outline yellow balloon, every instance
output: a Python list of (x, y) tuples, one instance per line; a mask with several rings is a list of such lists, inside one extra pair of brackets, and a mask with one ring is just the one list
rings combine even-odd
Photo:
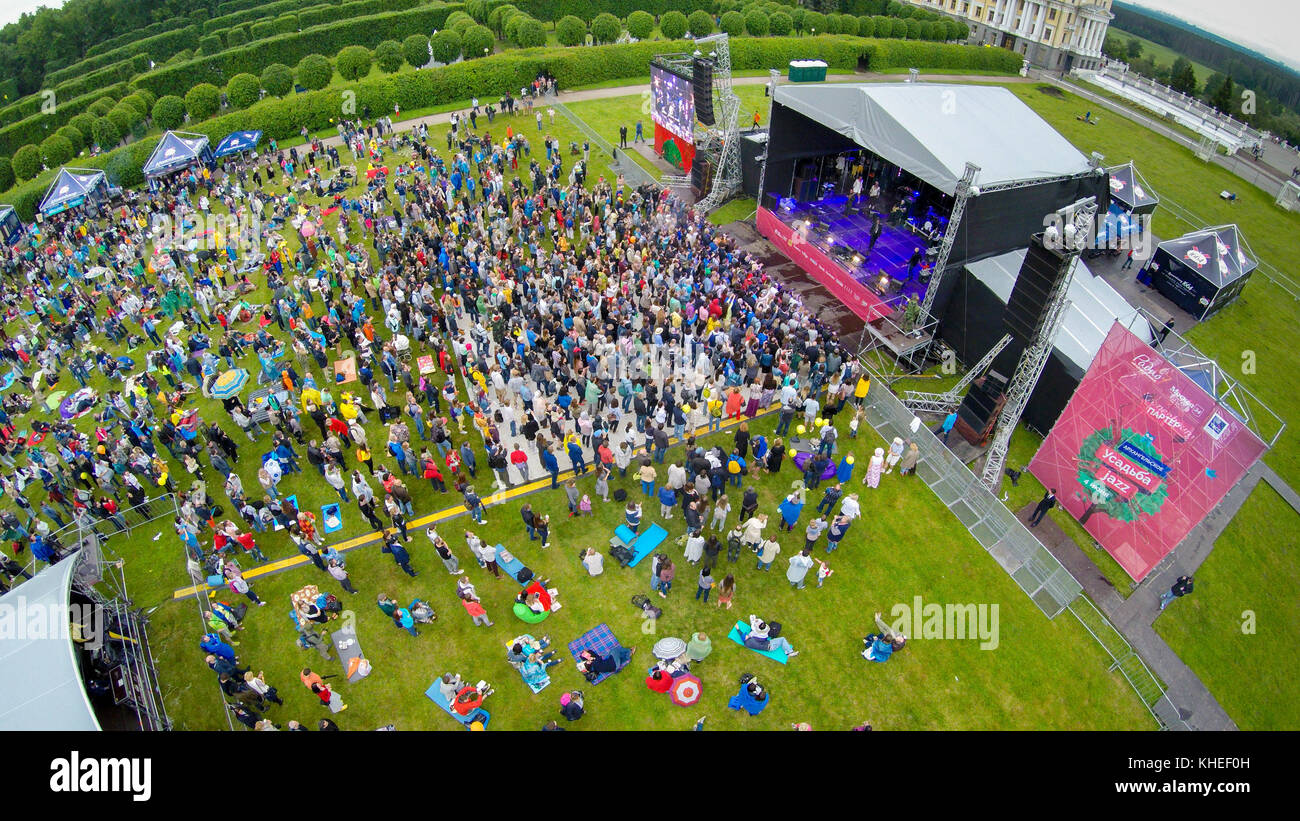
[(796, 431), (798, 435), (804, 435), (806, 432), (806, 427), (802, 424), (797, 426)]
[(815, 421), (815, 426), (820, 427), (825, 424), (825, 420), (821, 418), (817, 418)]
[(847, 463), (851, 465), (855, 463), (855, 459), (853, 455), (849, 454), (846, 458)]

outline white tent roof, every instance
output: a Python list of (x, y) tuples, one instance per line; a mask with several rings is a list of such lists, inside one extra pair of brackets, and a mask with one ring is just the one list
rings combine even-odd
[(967, 161), (981, 167), (975, 183), (985, 185), (1088, 172), (1090, 168), (1087, 158), (1006, 88), (992, 86), (916, 83), (830, 83), (780, 85), (774, 100), (834, 130), (952, 196)]
[[(1055, 349), (1083, 372), (1087, 371), (1105, 339), (1114, 320), (1119, 319), (1141, 338), (1150, 332), (1149, 324), (1140, 316), (1130, 325), (1128, 321), (1136, 311), (1115, 289), (1102, 279), (1093, 276), (1081, 258), (1074, 271), (1068, 292), (1070, 303), (1055, 341)], [(1008, 302), (1016, 278), (1026, 255), (1027, 249), (1020, 249), (964, 265), (977, 279), (991, 289), (1004, 304)]]
[[(30, 730), (97, 731), (101, 729), (84, 688), (76, 648), (66, 633), (46, 638), (29, 638), (29, 621), (46, 613), (42, 620), (48, 629), (51, 623), (50, 612), (67, 613), (72, 576), (76, 562), (75, 556), (70, 556), (52, 567), (48, 567), (0, 598), (0, 731)], [(60, 630), (68, 627), (64, 618)]]

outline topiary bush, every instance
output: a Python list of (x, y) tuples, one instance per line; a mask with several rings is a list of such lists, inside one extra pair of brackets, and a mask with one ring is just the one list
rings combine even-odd
[[(160, 98), (154, 105), (152, 112), (152, 118), (155, 125), (165, 130), (173, 130), (179, 128), (184, 122), (186, 110), (185, 101), (180, 97), (173, 95), (167, 95)], [(92, 130), (96, 137), (98, 142), (98, 132)]]
[(186, 110), (192, 119), (199, 121), (205, 120), (214, 115), (220, 108), (220, 91), (213, 85), (209, 83), (201, 83), (191, 88), (184, 97)]
[(671, 40), (681, 39), (687, 30), (688, 24), (688, 18), (679, 11), (674, 10), (660, 16), (659, 27), (663, 36)]
[(875, 22), (873, 17), (867, 15), (863, 15), (857, 18), (857, 35), (863, 37), (871, 37), (875, 32)]
[(348, 46), (338, 52), (335, 60), (338, 72), (345, 80), (354, 81), (368, 75), (371, 69), (371, 55), (370, 50), (362, 46)]
[[(102, 150), (107, 151), (117, 146), (122, 139), (123, 131), (109, 116), (97, 118), (92, 129), (94, 141)], [(16, 153), (15, 163), (19, 157)]]
[(14, 175), (20, 180), (29, 180), (35, 177), (42, 169), (42, 163), (41, 152), (37, 146), (28, 144), (21, 147), (15, 153), (11, 162)]
[(320, 90), (329, 85), (333, 76), (333, 69), (328, 58), (318, 54), (308, 54), (300, 60), (295, 70), (295, 78), (297, 83), (310, 90)]
[(701, 9), (698, 9), (687, 16), (687, 24), (689, 31), (696, 37), (706, 36), (714, 31), (714, 19), (708, 12)]
[(226, 87), (227, 101), (232, 108), (241, 109), (249, 107), (260, 99), (261, 83), (260, 79), (254, 75), (247, 73), (240, 73), (231, 78)]
[(429, 38), (421, 34), (415, 34), (409, 36), (402, 41), (402, 53), (407, 64), (417, 68), (424, 66), (429, 62)]
[(455, 31), (450, 29), (445, 29), (436, 33), (432, 39), (433, 59), (441, 63), (450, 64), (460, 57), (463, 45), (461, 36)]
[(374, 61), (384, 73), (392, 73), (400, 69), (404, 62), (401, 43), (395, 40), (384, 40), (374, 50)]
[(513, 5), (508, 3), (496, 7), (489, 14), (486, 26), (493, 32), (497, 34), (503, 33), (505, 25), (513, 14), (517, 14), (519, 10)]
[(261, 85), (270, 96), (283, 97), (293, 89), (293, 72), (288, 66), (280, 63), (274, 63), (264, 68), (261, 74)]
[(647, 39), (652, 35), (655, 25), (654, 16), (643, 10), (637, 10), (630, 13), (626, 20), (626, 26), (629, 33), (639, 40)]
[(829, 33), (827, 23), (827, 16), (818, 12), (805, 11), (802, 23), (802, 31), (811, 34), (825, 34)]
[(793, 21), (791, 16), (784, 12), (776, 12), (769, 16), (769, 30), (772, 35), (781, 37), (786, 36), (793, 30)]
[(738, 11), (728, 11), (721, 16), (720, 23), (720, 30), (733, 37), (740, 36), (745, 33), (745, 16)]
[[(82, 136), (82, 147), (87, 147), (90, 143), (93, 131), (93, 126), (95, 118), (87, 113), (84, 112), (75, 116), (69, 121), (69, 125), (77, 130)], [(4, 190), (1, 186), (0, 190)]]
[(592, 20), (591, 29), (593, 40), (598, 44), (614, 43), (622, 33), (622, 22), (613, 14), (606, 12), (598, 15)]
[(466, 59), (475, 59), (485, 56), (485, 52), (490, 54), (495, 41), (491, 30), (481, 25), (477, 25), (468, 29), (462, 39), (462, 47), (461, 52)]
[(249, 33), (246, 27), (242, 26), (235, 26), (228, 30), (226, 35), (226, 39), (228, 47), (233, 48), (245, 45), (250, 41)]
[(41, 142), (40, 149), (43, 160), (46, 166), (52, 168), (64, 164), (76, 154), (73, 144), (65, 137), (55, 133)]
[(0, 191), (6, 191), (15, 184), (16, 178), (10, 158), (0, 156)]
[(755, 9), (748, 12), (745, 16), (744, 21), (746, 30), (750, 36), (763, 36), (767, 35), (770, 29), (768, 15), (761, 10)]
[(78, 129), (70, 125), (65, 125), (58, 129), (56, 134), (63, 137), (69, 141), (73, 148), (74, 154), (86, 146), (86, 135)]
[(522, 48), (529, 48), (545, 46), (547, 41), (546, 31), (542, 23), (531, 16), (521, 18), (516, 26), (514, 40), (515, 44)]
[[(556, 24), (555, 28), (557, 40), (561, 45), (570, 47), (584, 44), (587, 31), (587, 25), (582, 19), (574, 15), (565, 15)], [(653, 18), (651, 18), (651, 25), (653, 28)]]

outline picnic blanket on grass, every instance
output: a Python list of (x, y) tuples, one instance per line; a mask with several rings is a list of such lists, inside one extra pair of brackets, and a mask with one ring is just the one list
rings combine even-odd
[[(621, 646), (606, 623), (602, 623), (568, 644), (568, 649), (571, 656), (575, 661), (582, 650), (589, 650), (598, 655), (603, 656), (608, 655)], [(593, 685), (599, 684), (613, 673), (605, 673), (589, 683)]]
[(350, 662), (354, 658), (364, 658), (357, 635), (353, 629), (345, 628), (332, 633), (331, 638), (343, 668), (344, 674), (347, 678), (348, 683), (356, 683), (367, 677), (358, 670), (349, 675)]
[(442, 696), (439, 686), (439, 681), (435, 680), (425, 692), (426, 696), (467, 729), (474, 720), (481, 721), (485, 729), (489, 723), (490, 713), (481, 707), (466, 716), (462, 716), (454, 711), (448, 701)]
[(651, 524), (647, 529), (633, 540), (629, 546), (635, 557), (628, 563), (628, 567), (634, 567), (644, 558), (649, 555), (665, 541), (668, 535), (667, 531), (661, 526), (657, 524)]
[(728, 638), (745, 648), (783, 664), (787, 663), (788, 659), (785, 651), (761, 650), (757, 650), (749, 647), (744, 644), (745, 638), (750, 631), (750, 626), (743, 621), (738, 621), (728, 635)]

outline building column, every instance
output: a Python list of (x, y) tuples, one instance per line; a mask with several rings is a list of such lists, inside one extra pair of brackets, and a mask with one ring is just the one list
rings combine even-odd
[(1019, 24), (1016, 29), (1017, 36), (1024, 37), (1028, 37), (1033, 20), (1035, 4), (1029, 0), (1025, 0)]
[(1087, 45), (1090, 41), (1092, 36), (1092, 25), (1093, 21), (1081, 18), (1078, 24), (1074, 47), (1081, 52), (1087, 51)]
[(1045, 29), (1048, 9), (1046, 3), (1039, 5), (1039, 9), (1032, 33), (1032, 38), (1037, 41), (1041, 41)]

